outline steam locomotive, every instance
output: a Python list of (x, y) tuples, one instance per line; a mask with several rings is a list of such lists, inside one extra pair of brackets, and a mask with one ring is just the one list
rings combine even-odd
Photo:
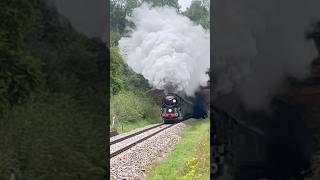
[(161, 116), (165, 124), (166, 123), (177, 123), (189, 118), (206, 118), (207, 116), (207, 108), (205, 102), (201, 96), (197, 96), (194, 98), (184, 98), (178, 95), (173, 93), (169, 93), (163, 98), (161, 110)]

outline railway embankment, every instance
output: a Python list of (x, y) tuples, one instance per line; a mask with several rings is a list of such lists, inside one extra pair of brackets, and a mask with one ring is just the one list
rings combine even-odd
[(154, 179), (204, 179), (202, 180), (210, 179), (210, 122), (209, 118), (204, 120), (196, 120), (188, 123), (189, 125), (179, 134), (180, 140), (173, 150), (170, 154), (164, 158), (158, 159), (149, 169), (147, 179), (153, 180)]
[[(150, 166), (156, 161), (167, 156), (180, 141), (181, 139), (180, 133), (188, 126), (187, 123), (193, 120), (189, 120), (176, 124), (171, 125), (165, 124), (139, 134), (140, 131), (136, 131), (132, 133), (128, 133), (125, 135), (121, 135), (121, 137), (113, 137), (110, 141), (110, 143), (116, 139), (123, 138), (131, 134), (139, 133), (135, 135), (125, 140), (127, 142), (121, 141), (119, 145), (119, 143), (114, 143), (110, 145), (110, 150), (112, 156), (110, 160), (110, 175), (111, 179), (147, 179), (147, 172)], [(134, 145), (120, 153), (116, 152), (123, 148), (131, 144), (135, 144)], [(138, 141), (141, 142), (134, 143)], [(141, 141), (141, 139), (145, 139)]]
[(111, 154), (110, 167), (111, 179), (176, 179), (176, 177), (194, 179), (194, 178), (209, 179), (210, 157), (210, 123), (209, 119), (202, 120), (190, 119), (180, 123), (174, 124), (158, 124), (152, 125), (113, 137), (110, 140), (110, 150)]

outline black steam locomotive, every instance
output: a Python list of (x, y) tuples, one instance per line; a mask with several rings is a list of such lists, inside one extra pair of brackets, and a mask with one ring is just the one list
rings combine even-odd
[(182, 98), (182, 97), (178, 95), (173, 93), (169, 93), (163, 98), (161, 110), (161, 116), (165, 124), (166, 123), (176, 123), (189, 118), (206, 118), (207, 116), (207, 108), (205, 104), (205, 101), (199, 96), (194, 97), (196, 98)]

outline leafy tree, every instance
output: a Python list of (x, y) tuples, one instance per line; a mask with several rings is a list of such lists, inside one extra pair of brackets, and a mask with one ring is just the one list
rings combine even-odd
[(31, 92), (39, 87), (42, 81), (42, 75), (40, 66), (41, 62), (37, 59), (23, 52), (19, 51), (19, 52), (10, 53), (10, 52), (5, 53), (5, 52), (0, 53), (0, 104), (7, 104), (13, 105), (17, 103), (21, 103), (29, 96)]
[(138, 93), (143, 92), (150, 89), (150, 87), (147, 80), (141, 75), (136, 73), (126, 64), (124, 62), (121, 56), (118, 51), (120, 50), (116, 47), (112, 47), (110, 50), (110, 55), (111, 59), (110, 64), (110, 91), (112, 95), (118, 94), (121, 91), (129, 91)]
[(1, 105), (8, 104), (14, 105), (15, 104), (22, 101), (29, 96), (32, 91), (36, 90), (42, 81), (41, 66), (41, 61), (24, 51), (26, 45), (25, 40), (35, 27), (36, 27), (40, 20), (39, 15), (40, 11), (36, 8), (44, 4), (38, 0), (22, 1), (24, 0), (16, 0), (10, 1), (6, 0), (0, 2), (0, 19), (2, 20), (0, 26), (0, 101)]
[(180, 7), (178, 1), (179, 0), (145, 0), (142, 2), (146, 2), (152, 4), (154, 6), (159, 6), (161, 7), (166, 6), (173, 7), (177, 9), (181, 8)]
[(205, 7), (207, 11), (210, 11), (210, 1), (208, 0), (200, 0), (203, 7)]
[(110, 6), (110, 31), (113, 32), (123, 32), (126, 26), (126, 9), (125, 4), (120, 3), (116, 1), (111, 1)]
[(188, 8), (187, 9), (183, 14), (191, 19), (191, 20), (197, 24), (199, 24), (206, 29), (209, 29), (210, 27), (210, 17), (209, 6), (209, 2), (206, 0), (198, 1), (200, 0), (193, 0), (190, 7)]
[(70, 96), (44, 93), (33, 96), (26, 104), (17, 106), (13, 109), (5, 112), (1, 119), (8, 123), (1, 123), (0, 130), (0, 145), (2, 148), (0, 150), (0, 179), (8, 179), (13, 175), (18, 179), (83, 179), (102, 179), (105, 174), (105, 148), (103, 142), (105, 142), (105, 137), (101, 130), (106, 126), (96, 126), (97, 120), (105, 118), (88, 112), (77, 105), (77, 101)]
[(8, 179), (13, 176), (17, 179), (102, 179), (106, 172), (105, 146), (106, 124), (105, 120), (106, 114), (105, 100), (107, 87), (106, 71), (107, 63), (106, 59), (107, 51), (105, 43), (98, 39), (89, 39), (73, 29), (68, 20), (59, 15), (55, 8), (47, 6), (43, 0), (2, 0), (0, 4), (0, 109), (0, 179)]
[(110, 4), (110, 27), (111, 37), (110, 35), (111, 43), (109, 43), (113, 46), (117, 46), (120, 39), (127, 31), (126, 30), (126, 26), (133, 27), (133, 24), (126, 19), (127, 16), (131, 16), (132, 14), (133, 9), (140, 6), (142, 2), (143, 1), (135, 0), (112, 0)]
[(120, 76), (123, 70), (123, 60), (119, 53), (118, 54), (118, 49), (113, 47), (110, 51), (110, 72), (110, 91), (112, 94), (116, 94), (123, 89), (123, 82), (121, 78), (120, 80)]

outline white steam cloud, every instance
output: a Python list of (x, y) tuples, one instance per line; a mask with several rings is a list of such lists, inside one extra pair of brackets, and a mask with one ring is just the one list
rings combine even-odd
[(213, 5), (214, 16), (213, 21), (214, 25), (213, 29), (214, 39), (214, 62), (213, 66), (216, 81), (215, 92), (219, 94), (235, 94), (245, 104), (248, 109), (262, 109), (268, 106), (272, 96), (276, 94), (286, 82), (287, 77), (294, 77), (300, 79), (306, 78), (310, 73), (310, 67), (312, 60), (316, 57), (317, 52), (313, 41), (307, 41), (305, 37), (306, 32), (311, 29), (313, 23), (320, 19), (320, 1), (316, 0), (262, 0), (258, 1), (252, 0), (214, 0)]
[(167, 7), (162, 8), (158, 7), (152, 8), (144, 3), (141, 7), (134, 9), (133, 16), (129, 18), (136, 26), (130, 36), (122, 38), (119, 42), (119, 46), (122, 54), (126, 62), (135, 72), (143, 75), (149, 82), (152, 86), (158, 89), (177, 92), (183, 92), (191, 97), (200, 86), (205, 86), (208, 80), (208, 76), (206, 73), (210, 66), (210, 41), (209, 32), (205, 31), (201, 26), (196, 26), (188, 18), (178, 14), (175, 9)]

